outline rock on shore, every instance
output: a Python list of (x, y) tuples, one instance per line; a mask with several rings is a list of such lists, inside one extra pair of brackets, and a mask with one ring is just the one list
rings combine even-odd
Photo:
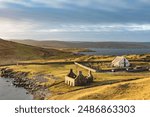
[(8, 68), (3, 68), (1, 69), (0, 70), (0, 77), (7, 78), (12, 78), (13, 80), (12, 84), (16, 86), (17, 87), (24, 87), (29, 93), (33, 94), (34, 99), (45, 99), (46, 96), (48, 92), (47, 87), (44, 86), (37, 83), (38, 82), (34, 79), (30, 79), (28, 78), (29, 72), (19, 72), (21, 71), (16, 72), (12, 69)]

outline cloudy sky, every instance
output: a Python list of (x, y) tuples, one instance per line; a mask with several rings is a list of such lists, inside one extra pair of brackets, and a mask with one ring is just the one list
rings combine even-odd
[(6, 39), (30, 39), (49, 40), (82, 41), (142, 41), (150, 41), (150, 0), (0, 0), (0, 37)]

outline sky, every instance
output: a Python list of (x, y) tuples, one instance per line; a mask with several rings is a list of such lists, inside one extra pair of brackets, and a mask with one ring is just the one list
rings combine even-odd
[(150, 42), (150, 0), (0, 0), (0, 38), (9, 39), (24, 39), (47, 40), (51, 40), (72, 41), (115, 41)]

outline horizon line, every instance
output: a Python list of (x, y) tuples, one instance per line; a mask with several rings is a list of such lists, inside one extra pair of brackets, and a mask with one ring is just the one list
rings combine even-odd
[(85, 41), (84, 40), (82, 41), (75, 40), (69, 41), (71, 40), (66, 40), (52, 39), (53, 40), (49, 39), (8, 39), (0, 38), (1, 39), (10, 41), (14, 40), (21, 41), (28, 41), (26, 40), (33, 41), (53, 41), (66, 42), (120, 42), (133, 43), (147, 43), (148, 42), (149, 44), (150, 41), (111, 41), (113, 40), (107, 41), (87, 41), (89, 40)]

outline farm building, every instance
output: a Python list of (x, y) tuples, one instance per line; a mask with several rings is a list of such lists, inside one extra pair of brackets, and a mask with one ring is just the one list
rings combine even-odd
[(66, 76), (65, 77), (65, 83), (69, 85), (70, 86), (83, 86), (88, 84), (92, 82), (93, 82), (93, 76), (91, 72), (92, 71), (90, 71), (88, 76), (84, 76), (82, 73), (82, 71), (79, 71), (78, 75), (75, 74), (72, 69), (71, 69), (68, 75)]
[(125, 67), (129, 67), (130, 65), (129, 61), (123, 56), (118, 56), (113, 60), (111, 65), (114, 67), (122, 67), (120, 68)]

